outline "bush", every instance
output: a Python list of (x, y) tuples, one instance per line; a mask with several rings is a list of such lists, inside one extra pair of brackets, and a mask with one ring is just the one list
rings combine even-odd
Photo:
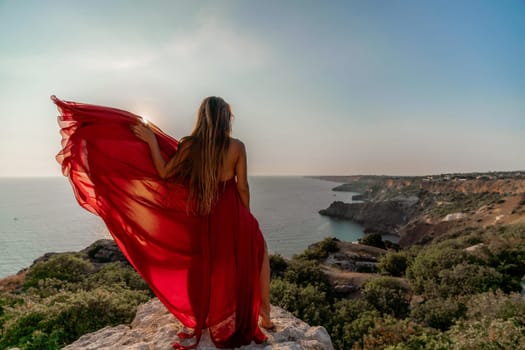
[(491, 289), (495, 290), (499, 288), (503, 282), (503, 276), (493, 268), (474, 264), (465, 263), (461, 263), (454, 266), (453, 268), (440, 271), (438, 275), (440, 280), (439, 291), (440, 295), (445, 298), (451, 296), (476, 294), (478, 293), (485, 292)]
[(305, 287), (309, 285), (314, 286), (331, 298), (333, 293), (329, 280), (325, 273), (322, 272), (318, 264), (314, 261), (302, 260), (291, 260), (287, 269), (283, 275), (283, 279), (291, 283), (297, 284), (298, 286)]
[(455, 298), (441, 299), (443, 298), (438, 298), (434, 299), (430, 299), (413, 307), (410, 312), (410, 315), (412, 319), (426, 326), (444, 331), (449, 329), (457, 320), (466, 314), (467, 308), (464, 302)]
[(525, 261), (525, 225), (521, 224), (489, 228), (483, 238), (484, 244), (484, 248), (476, 252), (483, 260), (485, 264), (492, 267), (504, 276), (501, 287), (506, 293), (521, 290), (521, 280), (523, 275), (525, 275), (525, 264), (522, 262)]
[(94, 271), (93, 265), (88, 261), (75, 254), (68, 253), (52, 255), (47, 261), (41, 261), (32, 266), (28, 271), (25, 278), (24, 288), (26, 289), (37, 286), (40, 280), (48, 278), (62, 281), (75, 283), (83, 280), (86, 275)]
[(451, 269), (456, 265), (468, 260), (469, 258), (466, 252), (462, 250), (453, 248), (449, 246), (433, 246), (426, 249), (417, 255), (412, 263), (407, 267), (407, 276), (415, 293), (423, 293), (429, 296), (439, 296), (438, 292), (441, 281), (439, 274), (442, 270)]
[(136, 271), (130, 266), (121, 262), (106, 263), (100, 270), (86, 277), (81, 284), (82, 289), (89, 290), (96, 286), (115, 285), (117, 284), (126, 289), (150, 291), (150, 295), (153, 296), (148, 285)]
[(337, 243), (339, 240), (332, 237), (328, 237), (319, 242), (311, 245), (302, 253), (293, 258), (298, 259), (320, 261), (328, 257), (332, 253), (339, 251), (339, 248)]
[(0, 338), (0, 348), (5, 348), (17, 346), (24, 349), (55, 349), (63, 346), (75, 340), (83, 334), (94, 331), (109, 325), (115, 325), (123, 323), (129, 323), (135, 315), (137, 305), (151, 298), (146, 291), (130, 291), (117, 286), (110, 287), (99, 287), (89, 292), (80, 290), (76, 292), (64, 291), (43, 299), (33, 299), (29, 296), (25, 303), (16, 306), (7, 310), (8, 316), (3, 328)]
[(325, 326), (331, 335), (332, 341), (336, 349), (347, 349), (355, 343), (360, 341), (362, 338), (380, 317), (380, 314), (375, 310), (373, 306), (363, 300), (356, 300), (345, 299), (336, 301), (333, 305), (333, 312), (328, 322)]
[(490, 291), (473, 296), (469, 299), (466, 305), (468, 309), (467, 314), (467, 319), (480, 320), (483, 316), (492, 319), (499, 319), (503, 320), (514, 319), (518, 320), (523, 325), (525, 325), (525, 300), (520, 293), (505, 294), (499, 290), (495, 292)]
[(407, 340), (401, 343), (387, 347), (386, 350), (450, 350), (452, 347), (452, 342), (450, 338), (444, 334), (440, 333), (424, 333), (420, 335), (413, 335)]
[(493, 349), (511, 350), (524, 349), (525, 339), (525, 328), (523, 324), (514, 319), (503, 320), (484, 317), (478, 320), (468, 320), (457, 324), (450, 329), (447, 333), (454, 345), (451, 349), (464, 350)]
[(368, 234), (366, 235), (362, 238), (358, 240), (360, 244), (377, 247), (380, 248), (385, 249), (385, 243), (382, 238), (382, 235), (377, 233), (371, 233), (373, 234)]
[(378, 266), (381, 272), (389, 274), (393, 276), (399, 277), (405, 275), (406, 270), (408, 263), (408, 257), (406, 252), (388, 252), (388, 253), (380, 257)]
[(331, 312), (330, 305), (326, 300), (326, 296), (324, 292), (318, 289), (316, 286), (310, 285), (303, 287), (291, 282), (277, 278), (271, 281), (271, 293), (270, 300), (273, 305), (279, 306), (291, 312), (297, 317), (312, 325), (321, 325), (326, 323)]
[(379, 312), (396, 317), (405, 317), (408, 313), (409, 308), (408, 295), (408, 291), (397, 279), (390, 277), (381, 277), (367, 281), (362, 288), (361, 293), (365, 300), (376, 308)]
[(273, 278), (282, 276), (286, 270), (288, 266), (288, 262), (281, 255), (277, 254), (270, 254), (269, 257), (271, 276)]
[(24, 285), (25, 292), (19, 296), (6, 293), (0, 299), (0, 324), (2, 328), (0, 335), (0, 349), (17, 346), (23, 349), (58, 349), (82, 335), (110, 325), (129, 323), (135, 314), (137, 305), (151, 298), (153, 295), (146, 283), (131, 266), (118, 262), (105, 264), (100, 270), (96, 271), (93, 265), (80, 254), (64, 253), (51, 256), (47, 261), (40, 261), (28, 269)]
[[(394, 345), (406, 342), (415, 337), (421, 336), (425, 334), (435, 334), (435, 331), (425, 328), (407, 319), (403, 320), (398, 320), (391, 317), (387, 316), (382, 319), (377, 320), (373, 327), (363, 336), (362, 343), (354, 345), (354, 349), (365, 350), (382, 350)], [(402, 347), (399, 349), (408, 349), (403, 347)], [(416, 350), (420, 348), (412, 348)]]

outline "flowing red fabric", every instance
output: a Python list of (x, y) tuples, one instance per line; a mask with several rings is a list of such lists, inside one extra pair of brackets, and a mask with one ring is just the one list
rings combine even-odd
[[(143, 121), (139, 116), (118, 109), (61, 100), (51, 96), (59, 111), (58, 122), (61, 129), (62, 149), (55, 158), (61, 164), (63, 176), (68, 176), (78, 203), (84, 208), (102, 218), (115, 241), (129, 261), (171, 313), (193, 332), (179, 334), (180, 339), (195, 338), (175, 343), (174, 348), (187, 349), (197, 346), (203, 329), (208, 328), (214, 344), (221, 348), (231, 348), (255, 342), (259, 343), (267, 339), (258, 325), (260, 302), (259, 276), (264, 252), (264, 240), (255, 217), (242, 205), (233, 179), (221, 183), (217, 202), (209, 215), (191, 215), (187, 209), (188, 190), (183, 184), (160, 178), (153, 164), (148, 146), (131, 132), (130, 125)], [(178, 142), (157, 128), (153, 127), (162, 154), (166, 160), (177, 151)]]

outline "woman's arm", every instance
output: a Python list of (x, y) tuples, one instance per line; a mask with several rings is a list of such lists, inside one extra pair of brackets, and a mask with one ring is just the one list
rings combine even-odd
[(161, 154), (158, 142), (153, 132), (147, 125), (139, 124), (135, 124), (130, 127), (133, 133), (140, 139), (147, 143), (150, 149), (153, 162), (156, 169), (160, 177), (164, 180), (168, 175), (168, 171), (172, 166), (175, 161), (175, 156), (167, 162), (166, 161)]
[(244, 144), (240, 141), (238, 141), (240, 150), (239, 155), (235, 167), (235, 172), (237, 179), (237, 189), (239, 193), (241, 201), (246, 208), (250, 209), (250, 194), (248, 181), (247, 176), (247, 161), (246, 150)]

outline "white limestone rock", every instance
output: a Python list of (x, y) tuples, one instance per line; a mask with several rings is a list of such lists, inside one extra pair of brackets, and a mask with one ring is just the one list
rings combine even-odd
[[(122, 325), (111, 327), (106, 327), (95, 332), (84, 335), (72, 344), (66, 346), (63, 350), (114, 350), (120, 349), (133, 350), (172, 350), (172, 345), (177, 339), (177, 333), (183, 330), (183, 326), (164, 306), (158, 299), (154, 298), (138, 308), (135, 318), (130, 326)], [(330, 337), (322, 326), (312, 327), (297, 318), (290, 313), (278, 307), (272, 306), (271, 318), (277, 329), (271, 332), (264, 331), (268, 336), (268, 341), (262, 345), (253, 343), (239, 348), (243, 350), (334, 350)], [(205, 331), (197, 349), (202, 350), (216, 350), (207, 331)]]

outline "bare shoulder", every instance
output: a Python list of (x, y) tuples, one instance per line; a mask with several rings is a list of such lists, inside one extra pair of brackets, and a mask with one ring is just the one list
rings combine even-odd
[(245, 151), (245, 147), (244, 143), (240, 140), (235, 138), (231, 138), (230, 141), (230, 147), (234, 153), (244, 153)]

